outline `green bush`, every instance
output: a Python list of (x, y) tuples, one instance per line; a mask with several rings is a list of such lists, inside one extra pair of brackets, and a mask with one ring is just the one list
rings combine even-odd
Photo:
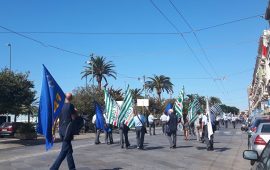
[(24, 124), (20, 124), (16, 130), (15, 134), (16, 133), (35, 133), (36, 131), (33, 123), (22, 123)]

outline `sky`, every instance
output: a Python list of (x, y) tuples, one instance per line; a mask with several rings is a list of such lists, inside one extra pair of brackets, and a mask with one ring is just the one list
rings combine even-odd
[[(170, 0), (179, 11), (176, 11), (169, 0), (117, 0), (113, 1), (103, 0), (75, 1), (65, 0), (48, 0), (44, 1), (36, 0), (1, 0), (0, 5), (0, 70), (10, 66), (10, 49), (7, 44), (11, 43), (11, 67), (14, 72), (30, 72), (29, 80), (33, 80), (38, 97), (40, 95), (42, 80), (42, 64), (44, 64), (64, 91), (72, 91), (78, 87), (85, 86), (86, 80), (80, 78), (90, 54), (106, 57), (106, 61), (112, 61), (118, 76), (116, 80), (109, 78), (109, 86), (125, 89), (128, 84), (131, 88), (142, 88), (143, 84), (142, 77), (146, 75), (146, 80), (154, 75), (164, 75), (170, 77), (174, 87), (174, 92), (171, 96), (177, 97), (183, 85), (187, 94), (194, 93), (205, 96), (218, 96), (224, 104), (237, 107), (243, 110), (248, 109), (247, 88), (251, 83), (258, 49), (258, 42), (263, 30), (269, 27), (268, 22), (261, 17), (246, 19), (221, 26), (199, 31), (195, 31), (195, 35), (190, 31), (249, 17), (264, 14), (268, 3), (268, 0), (228, 0), (224, 1), (210, 0), (199, 1), (191, 0)], [(181, 17), (178, 12), (184, 16), (190, 27), (186, 23)], [(170, 95), (163, 93), (163, 97), (169, 99)]]

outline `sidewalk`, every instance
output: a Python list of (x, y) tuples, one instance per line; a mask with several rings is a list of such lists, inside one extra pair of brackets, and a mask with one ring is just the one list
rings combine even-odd
[[(17, 148), (26, 146), (43, 145), (45, 144), (45, 138), (42, 136), (38, 136), (37, 139), (31, 140), (22, 140), (12, 137), (10, 137), (0, 138), (0, 150), (6, 149)], [(90, 139), (94, 139), (95, 137), (95, 133), (82, 133), (82, 134), (74, 136), (74, 140)], [(54, 142), (56, 143), (60, 142), (59, 134), (57, 133), (56, 137), (56, 141)]]

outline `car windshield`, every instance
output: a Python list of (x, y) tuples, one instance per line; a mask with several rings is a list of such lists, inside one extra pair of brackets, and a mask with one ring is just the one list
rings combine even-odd
[(262, 126), (261, 132), (264, 133), (270, 133), (270, 124), (266, 124)]
[(7, 122), (5, 122), (1, 124), (0, 127), (2, 128), (7, 127), (11, 125), (11, 123)]

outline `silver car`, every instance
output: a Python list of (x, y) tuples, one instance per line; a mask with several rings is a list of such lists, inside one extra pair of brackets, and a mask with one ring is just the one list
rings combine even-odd
[(270, 139), (270, 123), (260, 123), (257, 129), (256, 128), (256, 132), (252, 134), (251, 139), (250, 137), (251, 150), (253, 150), (257, 151), (259, 155), (260, 155), (263, 150)]

